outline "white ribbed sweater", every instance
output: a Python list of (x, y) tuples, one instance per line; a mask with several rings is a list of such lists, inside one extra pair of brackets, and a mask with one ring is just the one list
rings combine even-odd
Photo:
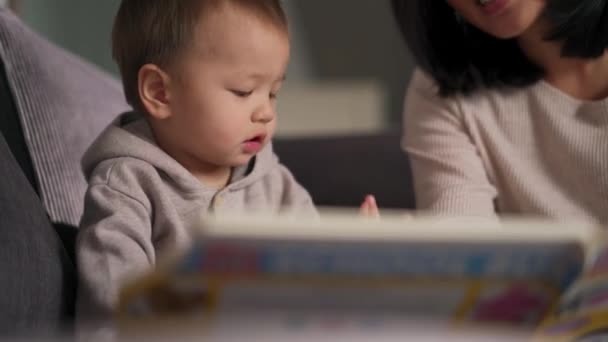
[(429, 77), (417, 70), (406, 95), (403, 146), (411, 159), (418, 208), (446, 214), (482, 216), (494, 216), (496, 212), (503, 214), (518, 214), (562, 219), (583, 218), (608, 223), (608, 99), (597, 101), (580, 101), (569, 96), (543, 81), (526, 88), (507, 91), (480, 91), (469, 97), (440, 98), (436, 95), (437, 87)]

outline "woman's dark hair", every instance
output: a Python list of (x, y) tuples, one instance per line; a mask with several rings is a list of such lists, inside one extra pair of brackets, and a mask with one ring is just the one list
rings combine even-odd
[[(489, 88), (522, 87), (535, 83), (543, 77), (544, 71), (528, 59), (520, 49), (515, 39), (501, 40), (486, 33), (467, 23), (458, 16), (446, 0), (391, 0), (394, 14), (400, 29), (419, 66), (439, 84), (439, 94), (445, 97), (457, 94), (469, 94), (483, 87)], [(563, 42), (562, 55), (566, 57), (595, 58), (601, 56), (608, 48), (608, 0), (548, 0), (544, 15), (554, 27), (544, 39)]]

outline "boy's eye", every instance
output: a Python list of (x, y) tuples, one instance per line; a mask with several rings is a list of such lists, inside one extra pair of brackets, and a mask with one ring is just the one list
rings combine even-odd
[(233, 94), (239, 97), (246, 97), (250, 96), (253, 92), (254, 91), (244, 91), (232, 89), (233, 90), (230, 90)]
[(278, 95), (277, 93), (270, 93), (269, 96), (270, 99), (276, 99)]

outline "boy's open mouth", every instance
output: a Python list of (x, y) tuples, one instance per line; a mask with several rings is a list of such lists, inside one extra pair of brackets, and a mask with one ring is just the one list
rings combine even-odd
[(253, 143), (262, 143), (264, 141), (265, 137), (264, 135), (258, 135), (244, 142), (248, 143), (252, 142)]
[(243, 145), (243, 149), (245, 153), (253, 154), (257, 153), (262, 149), (264, 141), (266, 136), (264, 134), (260, 134), (250, 139), (245, 141)]

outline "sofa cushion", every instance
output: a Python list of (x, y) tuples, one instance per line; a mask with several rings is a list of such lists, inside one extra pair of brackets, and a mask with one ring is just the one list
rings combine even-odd
[(15, 103), (23, 133), (24, 141), (30, 154), (41, 198), (48, 213), (53, 221), (77, 225), (82, 211), (86, 182), (81, 172), (80, 163), (81, 156), (93, 140), (117, 114), (128, 109), (120, 84), (117, 80), (90, 64), (49, 42), (28, 28), (7, 9), (0, 9), (0, 56), (4, 65), (9, 87)]
[(0, 336), (30, 334), (48, 335), (56, 333), (68, 327), (74, 313), (76, 281), (76, 268), (55, 232), (38, 197), (30, 185), (10, 151), (1, 132), (0, 134), (0, 271)]
[(0, 130), (4, 137), (12, 153), (21, 169), (29, 182), (37, 193), (39, 189), (31, 159), (24, 137), (22, 128), (17, 110), (12, 93), (7, 80), (4, 65), (0, 60)]

